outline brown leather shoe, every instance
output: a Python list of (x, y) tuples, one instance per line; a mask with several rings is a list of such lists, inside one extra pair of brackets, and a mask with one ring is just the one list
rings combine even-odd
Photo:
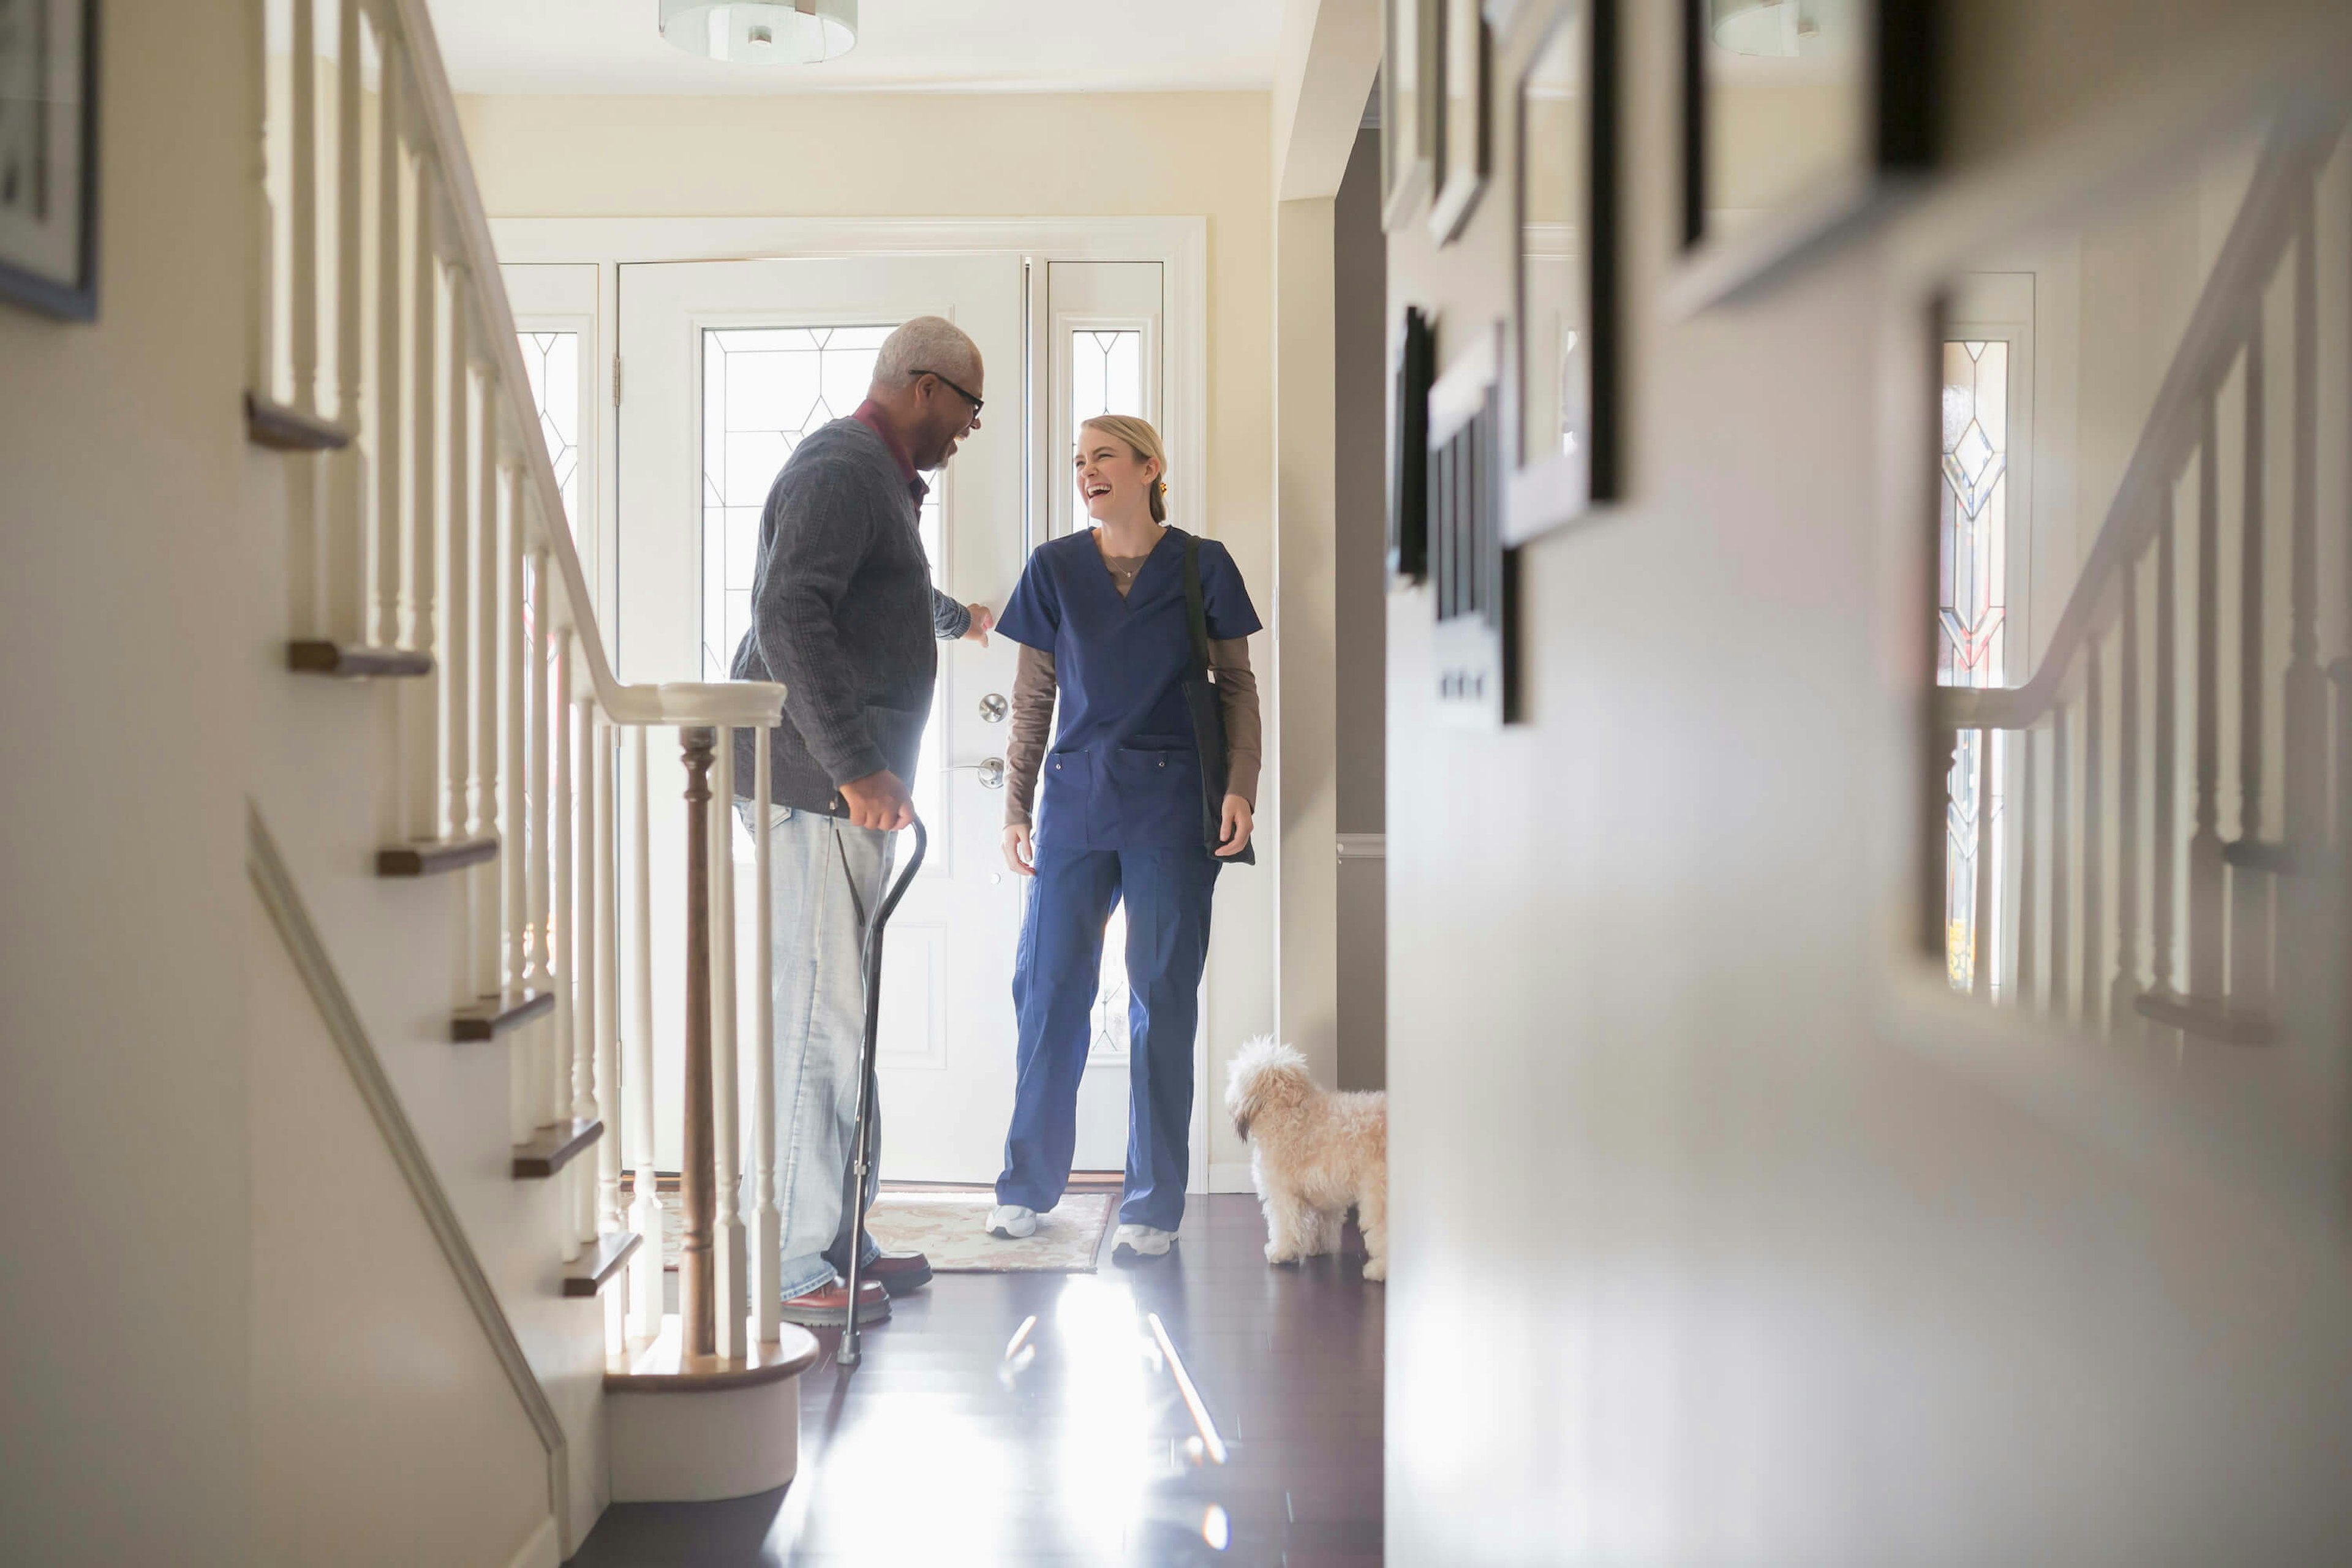
[(886, 1253), (859, 1268), (861, 1284), (869, 1279), (880, 1284), (892, 1298), (902, 1296), (922, 1288), (931, 1280), (933, 1272), (925, 1256), (919, 1252)]
[[(842, 1328), (846, 1326), (847, 1289), (845, 1282), (837, 1278), (824, 1285), (796, 1297), (783, 1300), (779, 1312), (782, 1321), (804, 1326)], [(857, 1321), (862, 1327), (888, 1320), (890, 1313), (888, 1294), (881, 1284), (862, 1278), (858, 1292)]]

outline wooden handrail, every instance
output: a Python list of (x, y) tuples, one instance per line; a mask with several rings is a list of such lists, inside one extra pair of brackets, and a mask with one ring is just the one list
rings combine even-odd
[(2034, 674), (2021, 685), (2006, 688), (1937, 687), (1929, 700), (1937, 729), (2026, 730), (2052, 712), (2083, 648), (2106, 627), (2116, 608), (2112, 591), (2125, 569), (2138, 559), (2156, 535), (2160, 511), (2154, 500), (2179, 470), (2203, 396), (2226, 371), (2245, 331), (2252, 300), (2283, 256), (2292, 232), (2294, 213), (2340, 130), (2340, 120), (2317, 127), (2284, 125), (2271, 136), (2174, 355), (2098, 534)]

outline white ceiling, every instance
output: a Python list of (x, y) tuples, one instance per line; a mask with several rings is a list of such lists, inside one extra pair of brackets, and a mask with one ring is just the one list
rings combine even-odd
[(657, 29), (658, 0), (427, 0), (454, 89), (471, 93), (756, 94), (854, 89), (1106, 91), (1265, 89), (1272, 81), (1281, 6), (1276, 0), (860, 0), (859, 42), (845, 57), (817, 66), (752, 66), (718, 63), (692, 57), (663, 41)]

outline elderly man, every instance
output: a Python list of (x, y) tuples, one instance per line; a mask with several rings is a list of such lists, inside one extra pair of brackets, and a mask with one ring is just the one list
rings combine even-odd
[[(866, 403), (803, 439), (772, 484), (761, 519), (754, 580), (752, 626), (733, 657), (734, 678), (782, 682), (785, 721), (772, 731), (773, 955), (777, 1121), (787, 1141), (779, 1156), (782, 1317), (805, 1325), (846, 1322), (849, 1223), (843, 1202), (864, 1025), (861, 955), (866, 915), (878, 906), (892, 863), (895, 834), (914, 817), (908, 787), (929, 709), (938, 661), (935, 639), (985, 639), (993, 618), (984, 605), (961, 605), (934, 588), (917, 522), (927, 487), (919, 471), (939, 469), (980, 422), (984, 369), (975, 343), (946, 319), (924, 316), (901, 325), (881, 346)], [(887, 1319), (889, 1299), (927, 1284), (931, 1269), (920, 1254), (884, 1255), (861, 1234), (859, 1322)], [(751, 790), (755, 731), (737, 731), (737, 789)], [(748, 827), (752, 805), (738, 801)]]

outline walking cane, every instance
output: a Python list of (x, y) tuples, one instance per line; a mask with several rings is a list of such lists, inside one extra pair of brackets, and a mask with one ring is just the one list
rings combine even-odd
[(835, 1359), (838, 1366), (856, 1367), (861, 1359), (861, 1334), (857, 1313), (860, 1263), (866, 1210), (867, 1175), (875, 1156), (871, 1145), (884, 931), (889, 919), (922, 864), (927, 849), (927, 830), (918, 816), (911, 820), (915, 847), (905, 868), (867, 926), (863, 952), (865, 1017), (856, 1118), (845, 1180), (844, 1210), (850, 1217), (848, 1235), (847, 1303), (844, 1333)]

